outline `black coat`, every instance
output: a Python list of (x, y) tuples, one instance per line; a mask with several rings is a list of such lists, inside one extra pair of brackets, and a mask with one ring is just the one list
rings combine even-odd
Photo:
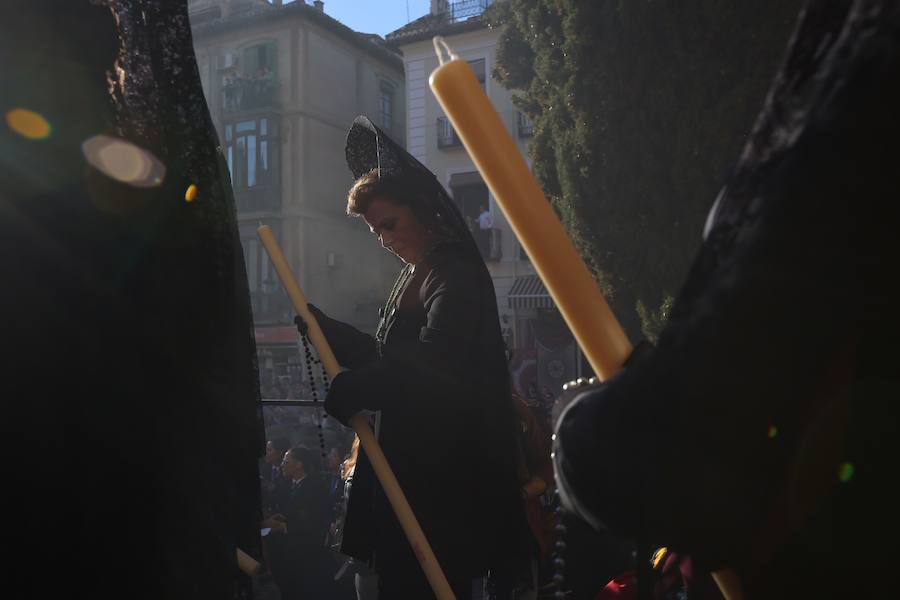
[(284, 599), (289, 600), (325, 596), (333, 586), (331, 579), (335, 566), (325, 547), (325, 540), (330, 522), (330, 504), (328, 490), (324, 481), (317, 475), (309, 475), (296, 486), (284, 478), (275, 493), (275, 508), (287, 519), (287, 530), (285, 534), (271, 533), (268, 537), (270, 567)]
[[(382, 411), (379, 441), (442, 567), (458, 576), (482, 573), (494, 557), (511, 555), (509, 544), (516, 544), (524, 522), (515, 479), (513, 409), (492, 281), (483, 263), (450, 243), (435, 250), (408, 283), (398, 307), (387, 307), (386, 336), (379, 355), (373, 338), (327, 318), (321, 323), (340, 363), (352, 369), (334, 379), (326, 406), (341, 406), (345, 415), (362, 408)], [(361, 452), (350, 497), (342, 552), (368, 561), (375, 551), (377, 564), (410, 558), (409, 546), (363, 452)]]

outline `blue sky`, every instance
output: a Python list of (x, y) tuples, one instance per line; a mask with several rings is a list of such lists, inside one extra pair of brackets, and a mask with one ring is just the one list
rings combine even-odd
[[(325, 0), (324, 8), (326, 13), (354, 30), (366, 33), (376, 33), (382, 36), (405, 25), (409, 20), (413, 20), (428, 13), (430, 6), (430, 0)], [(307, 4), (312, 4), (312, 0), (307, 0)], [(409, 17), (407, 20), (407, 5)]]

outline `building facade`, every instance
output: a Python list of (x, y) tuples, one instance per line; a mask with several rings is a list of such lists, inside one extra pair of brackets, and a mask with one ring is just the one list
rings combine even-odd
[(357, 33), (327, 15), (323, 1), (311, 6), (299, 1), (284, 5), (256, 0), (194, 0), (188, 3), (202, 85), (231, 174), (253, 308), (263, 397), (297, 397), (304, 393), (305, 366), (298, 351), (294, 312), (255, 234), (259, 224), (271, 225), (308, 299), (330, 315), (368, 332), (375, 328), (377, 312), (399, 269), (398, 261), (379, 249), (362, 221), (345, 216), (345, 197), (353, 179), (344, 161), (344, 139), (354, 117), (363, 113), (400, 141), (405, 140), (405, 91), (402, 59), (380, 36)]
[[(432, 0), (429, 13), (386, 36), (388, 43), (402, 51), (406, 79), (407, 107), (407, 150), (434, 172), (445, 186), (468, 221), (479, 244), (495, 285), (503, 334), (510, 352), (513, 380), (520, 393), (542, 399), (557, 395), (561, 384), (580, 375), (580, 355), (576, 344), (509, 225), (428, 86), (428, 76), (439, 65), (432, 40), (435, 35), (442, 36), (454, 52), (469, 63), (522, 154), (527, 157), (527, 144), (533, 133), (532, 124), (515, 108), (511, 92), (492, 79), (499, 30), (489, 28), (483, 16), (492, 0), (466, 0), (455, 2)], [(489, 223), (487, 231), (481, 228)], [(489, 216), (483, 217), (484, 208)]]

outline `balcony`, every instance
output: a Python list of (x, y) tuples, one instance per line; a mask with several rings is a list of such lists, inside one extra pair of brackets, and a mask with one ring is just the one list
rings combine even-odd
[(489, 245), (489, 254), (486, 260), (495, 261), (499, 261), (502, 257), (502, 244), (501, 246), (502, 238), (502, 230), (498, 228), (493, 228), (490, 230)]
[(481, 255), (484, 260), (489, 262), (494, 261), (499, 261), (502, 257), (502, 230), (498, 228), (480, 229), (477, 228), (473, 230), (473, 235)]
[(452, 125), (447, 117), (438, 117), (436, 122), (437, 130), (437, 147), (441, 149), (458, 147), (462, 146), (461, 141)]
[(237, 75), (223, 82), (222, 97), (223, 113), (228, 114), (274, 108), (278, 108), (278, 83), (271, 74), (252, 77)]
[(451, 22), (457, 22), (481, 15), (492, 3), (492, 0), (459, 0), (454, 2), (449, 2), (449, 11)]

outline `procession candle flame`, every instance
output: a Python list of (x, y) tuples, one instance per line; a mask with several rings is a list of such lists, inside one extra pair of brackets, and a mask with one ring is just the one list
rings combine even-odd
[[(430, 87), (524, 248), (595, 372), (602, 379), (608, 379), (620, 368), (631, 353), (632, 347), (623, 330), (604, 299), (599, 289), (530, 171), (524, 159), (468, 64), (449, 52), (452, 59), (446, 63), (438, 51), (442, 64), (430, 75)], [(442, 41), (435, 39), (436, 48)]]

